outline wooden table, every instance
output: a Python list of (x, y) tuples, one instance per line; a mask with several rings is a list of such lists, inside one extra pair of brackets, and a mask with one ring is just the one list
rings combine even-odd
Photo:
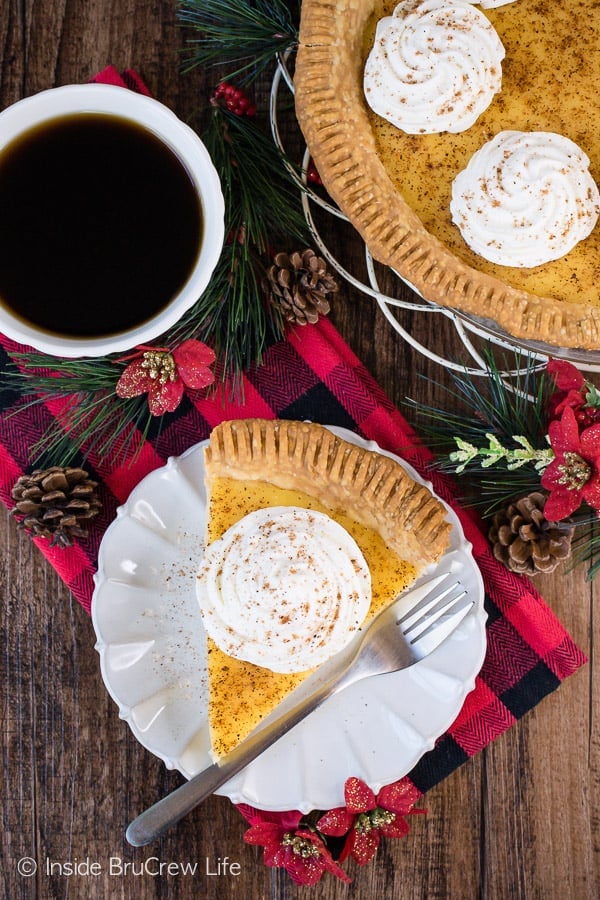
[[(244, 844), (245, 822), (227, 799), (214, 797), (154, 846), (136, 851), (125, 842), (124, 829), (133, 816), (183, 780), (137, 744), (102, 684), (91, 622), (28, 538), (18, 535), (12, 520), (0, 511), (0, 596), (2, 603), (2, 861), (0, 878), (6, 898), (175, 898), (200, 897), (289, 898), (301, 895), (285, 873), (264, 868), (260, 852)], [(596, 722), (600, 713), (594, 655), (594, 586), (586, 582), (583, 569), (538, 579), (536, 585), (591, 661), (495, 743), (426, 795), (427, 816), (413, 818), (411, 834), (404, 840), (383, 843), (376, 865), (348, 867), (354, 883), (348, 887), (326, 875), (313, 895), (320, 897), (454, 898), (583, 900), (600, 895), (599, 743)], [(185, 38), (176, 21), (176, 0), (42, 0), (5, 0), (0, 6), (0, 106), (43, 89), (88, 79), (107, 64), (138, 69), (155, 95), (185, 118), (196, 114), (215, 82), (200, 71), (178, 76), (179, 53)], [(371, 299), (344, 286), (331, 320), (396, 404), (408, 397), (432, 400), (438, 389), (420, 376), (447, 383), (447, 371), (409, 348), (393, 331)], [(435, 350), (455, 356), (460, 352), (451, 326), (442, 318), (424, 320), (403, 312), (402, 321)], [(25, 856), (38, 863), (37, 876), (20, 876), (16, 864)], [(351, 244), (343, 250), (360, 266), (361, 249)], [(239, 864), (239, 875), (223, 870), (225, 860)], [(335, 226), (328, 225), (331, 241), (336, 242)], [(195, 878), (184, 872), (197, 863)], [(80, 868), (69, 876), (69, 864)]]

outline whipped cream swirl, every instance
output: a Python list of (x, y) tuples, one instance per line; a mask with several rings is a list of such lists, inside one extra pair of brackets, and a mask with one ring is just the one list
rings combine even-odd
[(371, 578), (369, 568), (356, 542), (342, 526), (323, 513), (295, 507), (271, 507), (248, 514), (208, 547), (198, 576), (197, 595), (207, 633), (223, 651), (229, 655), (281, 673), (301, 672), (323, 663), (346, 645), (359, 629), (369, 609), (371, 600)]
[(470, 128), (501, 88), (501, 65), (505, 52), (497, 33), (485, 15), (466, 0), (406, 0), (396, 7), (392, 15), (378, 21), (374, 44), (366, 63), (364, 74), (364, 89), (367, 102), (376, 113), (407, 133), (414, 134), (449, 132), (456, 133)]
[(594, 229), (600, 210), (600, 197), (598, 188), (589, 171), (589, 158), (571, 139), (551, 132), (503, 131), (479, 149), (453, 183), (450, 209), (453, 221), (472, 250), (491, 262), (512, 267), (533, 267), (562, 257)]

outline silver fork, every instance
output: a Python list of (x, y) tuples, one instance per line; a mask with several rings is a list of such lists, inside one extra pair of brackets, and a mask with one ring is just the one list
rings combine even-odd
[(358, 635), (348, 647), (326, 664), (298, 688), (253, 732), (231, 752), (143, 812), (130, 824), (126, 832), (127, 841), (134, 846), (143, 846), (153, 841), (198, 805), (323, 703), (328, 698), (361, 679), (404, 669), (428, 655), (450, 635), (475, 603), (458, 581), (448, 582), (448, 575), (444, 574), (402, 595), (373, 621), (364, 633)]

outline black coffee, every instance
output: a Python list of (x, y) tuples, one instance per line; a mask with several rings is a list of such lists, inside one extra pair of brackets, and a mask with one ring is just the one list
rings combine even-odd
[(85, 113), (62, 117), (33, 128), (9, 144), (0, 154), (0, 301), (21, 319), (51, 333), (77, 337), (110, 335), (143, 323), (165, 307), (186, 281), (199, 254), (203, 227), (200, 202), (190, 176), (181, 161), (157, 136), (122, 118), (105, 114)]

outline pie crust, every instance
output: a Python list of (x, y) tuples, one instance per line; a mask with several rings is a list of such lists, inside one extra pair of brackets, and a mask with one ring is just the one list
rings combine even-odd
[[(600, 350), (600, 306), (582, 292), (569, 302), (558, 296), (540, 295), (513, 285), (466, 262), (427, 229), (392, 180), (380, 157), (372, 122), (363, 94), (364, 35), (381, 8), (377, 0), (303, 0), (295, 76), (296, 115), (320, 175), (328, 192), (361, 235), (375, 259), (393, 268), (427, 300), (477, 316), (482, 321), (497, 324), (516, 339), (535, 342), (544, 341), (556, 347)], [(565, 34), (556, 36), (557, 50), (563, 42), (565, 57), (571, 60), (572, 77), (578, 77), (574, 61), (599, 52), (593, 41), (573, 41), (573, 29), (580, 21), (584, 30), (592, 27), (584, 9), (565, 17)], [(511, 16), (513, 4), (494, 11)], [(589, 16), (597, 16), (594, 4), (590, 3)], [(526, 1), (517, 0), (515, 8)]]
[[(207, 538), (209, 543), (221, 536), (228, 527), (256, 508), (285, 505), (302, 506), (327, 512), (348, 530), (361, 549), (372, 573), (372, 597), (367, 622), (409, 585), (424, 566), (439, 559), (448, 546), (450, 529), (444, 506), (424, 487), (416, 483), (395, 460), (346, 442), (317, 424), (290, 421), (250, 419), (225, 422), (214, 429), (205, 452), (205, 467), (208, 502)], [(209, 693), (208, 716), (214, 758), (227, 754), (259, 724), (310, 672), (282, 674), (227, 655), (207, 637)]]
[(438, 560), (448, 545), (449, 526), (443, 505), (423, 486), (415, 482), (394, 459), (346, 442), (321, 425), (290, 420), (244, 419), (223, 422), (214, 429), (205, 452), (207, 481), (220, 477), (267, 482), (281, 488), (299, 490), (317, 499), (329, 509), (338, 510), (379, 533), (393, 552), (419, 569)]

